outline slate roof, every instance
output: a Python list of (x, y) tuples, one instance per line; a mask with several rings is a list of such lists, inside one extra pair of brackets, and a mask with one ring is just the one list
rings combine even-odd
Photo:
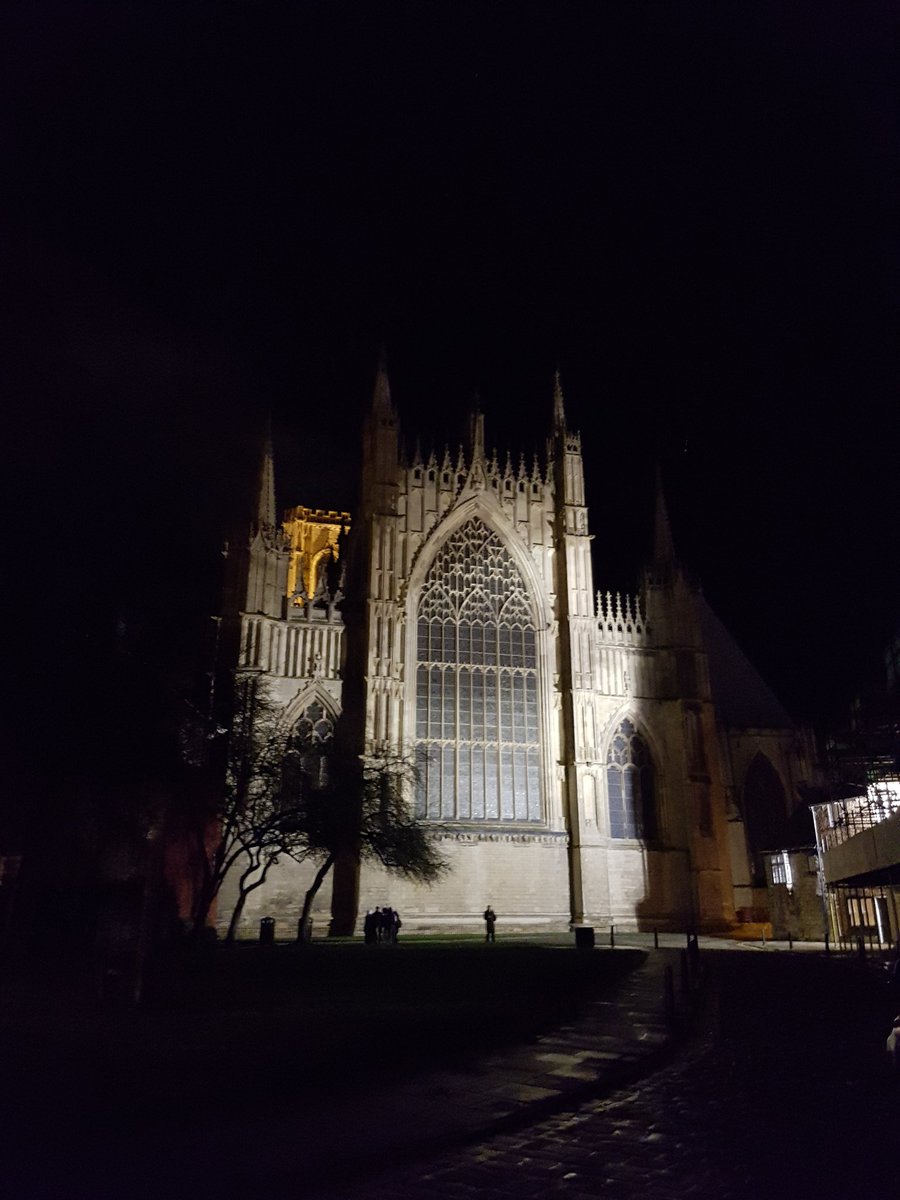
[(771, 844), (763, 848), (764, 853), (788, 850), (808, 850), (816, 848), (815, 827), (811, 810), (808, 805), (802, 804), (794, 810), (771, 840)]
[(726, 725), (734, 728), (792, 729), (796, 726), (780, 702), (744, 654), (731, 635), (711, 608), (702, 593), (696, 595), (697, 610), (708, 657), (712, 696), (719, 715)]

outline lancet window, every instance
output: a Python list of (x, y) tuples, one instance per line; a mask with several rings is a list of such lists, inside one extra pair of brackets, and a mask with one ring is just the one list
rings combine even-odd
[(775, 843), (787, 813), (787, 806), (784, 789), (780, 777), (769, 759), (761, 752), (756, 754), (747, 771), (743, 790), (744, 812), (754, 882), (765, 884), (765, 865), (763, 852)]
[(420, 771), (416, 808), (421, 818), (438, 820), (535, 822), (541, 820), (538, 670), (535, 624), (524, 580), (498, 535), (476, 518), (463, 525), (440, 549), (425, 579), (417, 614), (416, 754)]
[(654, 840), (658, 835), (657, 815), (653, 764), (646, 744), (629, 719), (622, 722), (611, 743), (607, 758), (607, 785), (611, 836), (616, 839), (635, 838)]
[(334, 721), (319, 702), (313, 702), (306, 709), (295, 725), (291, 737), (291, 748), (299, 757), (299, 763), (304, 776), (315, 785), (324, 786), (328, 778), (328, 756), (332, 748), (334, 732)]

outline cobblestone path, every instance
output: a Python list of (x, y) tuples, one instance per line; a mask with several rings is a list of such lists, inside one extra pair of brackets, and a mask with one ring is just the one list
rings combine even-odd
[(777, 957), (724, 956), (715, 964), (716, 995), (703, 1028), (678, 1062), (640, 1084), (547, 1120), (523, 1132), (499, 1136), (341, 1192), (353, 1200), (443, 1200), (567, 1197), (647, 1198), (704, 1197), (731, 1200), (807, 1196), (822, 1200), (900, 1196), (900, 1165), (896, 1145), (900, 1122), (900, 1091), (883, 1063), (884, 1016), (893, 1002), (844, 970), (839, 976), (829, 964)]

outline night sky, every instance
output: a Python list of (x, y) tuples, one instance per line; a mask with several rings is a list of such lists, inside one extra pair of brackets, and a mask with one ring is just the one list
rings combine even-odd
[(31, 711), (58, 703), (124, 622), (155, 629), (157, 654), (214, 609), (220, 545), (249, 503), (262, 423), (273, 415), (280, 504), (352, 505), (360, 418), (370, 397), (379, 344), (385, 346), (404, 433), (455, 445), (477, 392), (490, 446), (542, 453), (550, 418), (553, 371), (560, 366), (570, 423), (582, 431), (598, 588), (632, 590), (651, 538), (653, 472), (661, 464), (677, 548), (718, 613), (794, 715), (820, 721), (843, 714), (854, 693), (878, 676), (882, 648), (898, 617), (896, 6), (888, 3), (618, 4), (46, 4), (5, 5), (2, 21), (3, 135), (4, 419), (13, 452), (9, 592), (20, 615), (38, 611), (45, 635), (12, 647)]

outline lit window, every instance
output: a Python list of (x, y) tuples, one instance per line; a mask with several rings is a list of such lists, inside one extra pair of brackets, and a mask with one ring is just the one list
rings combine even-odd
[(781, 853), (773, 855), (771, 860), (772, 878), (772, 883), (778, 885), (785, 885), (790, 891), (793, 886), (793, 879), (789, 853), (786, 851)]
[(535, 625), (524, 581), (500, 538), (478, 519), (471, 520), (449, 538), (439, 552), (427, 575), (417, 613), (416, 755), (420, 770), (416, 806), (420, 817), (437, 820), (534, 822), (541, 820), (538, 672)]

